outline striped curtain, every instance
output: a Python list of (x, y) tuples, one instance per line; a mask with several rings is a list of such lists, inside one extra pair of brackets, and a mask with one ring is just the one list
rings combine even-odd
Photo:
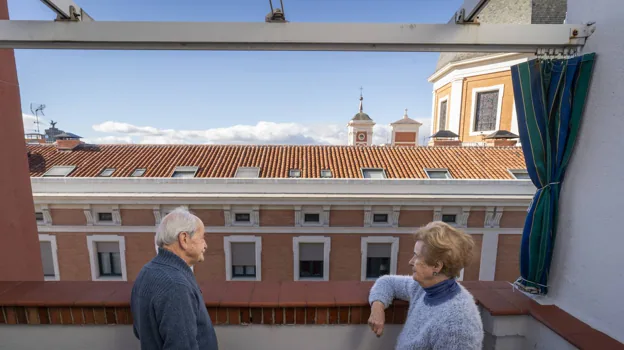
[(520, 268), (521, 276), (515, 283), (520, 289), (530, 293), (544, 295), (548, 293), (548, 278), (557, 229), (558, 205), (561, 186), (574, 146), (580, 126), (596, 55), (592, 53), (568, 59), (541, 60), (537, 59), (514, 66), (511, 70), (518, 121), (518, 130), (529, 175), (537, 190), (529, 208), (522, 236), (520, 256)]

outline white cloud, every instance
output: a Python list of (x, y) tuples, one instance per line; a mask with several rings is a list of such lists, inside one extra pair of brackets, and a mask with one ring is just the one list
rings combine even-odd
[[(254, 125), (236, 125), (228, 127), (199, 130), (158, 129), (150, 126), (138, 126), (127, 123), (109, 121), (92, 126), (95, 131), (110, 134), (115, 134), (88, 140), (93, 143), (130, 143), (153, 144), (187, 144), (192, 143), (215, 144), (316, 144), (339, 145), (347, 144), (347, 128), (342, 124), (315, 124), (281, 123), (262, 121)], [(379, 124), (374, 127), (373, 144), (380, 144), (389, 143), (391, 139), (391, 126)], [(429, 134), (429, 123), (427, 119), (421, 128), (421, 139)]]

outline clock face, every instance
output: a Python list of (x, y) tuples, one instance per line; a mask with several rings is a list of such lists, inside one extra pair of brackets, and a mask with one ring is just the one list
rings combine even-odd
[(364, 141), (366, 136), (366, 134), (362, 132), (361, 132), (357, 134), (357, 139), (360, 141)]

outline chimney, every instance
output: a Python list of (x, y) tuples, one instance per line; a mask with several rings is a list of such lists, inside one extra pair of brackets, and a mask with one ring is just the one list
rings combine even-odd
[(506, 130), (498, 130), (493, 133), (485, 137), (485, 141), (488, 146), (499, 147), (512, 147), (517, 145), (517, 140), (519, 136), (510, 132)]
[(56, 139), (55, 143), (57, 150), (62, 151), (71, 151), (83, 143), (80, 139), (81, 137), (77, 135), (70, 133), (64, 133), (56, 135)]
[(461, 146), (462, 142), (459, 140), (459, 136), (453, 132), (448, 130), (441, 130), (430, 137), (433, 139), (433, 146)]

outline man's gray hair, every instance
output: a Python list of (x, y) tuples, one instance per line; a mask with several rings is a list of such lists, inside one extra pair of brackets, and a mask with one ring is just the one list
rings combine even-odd
[(166, 245), (169, 245), (177, 241), (178, 235), (182, 232), (187, 232), (192, 237), (196, 232), (201, 221), (198, 217), (190, 213), (187, 209), (180, 207), (165, 216), (162, 220), (157, 230), (156, 237), (156, 243), (158, 247), (162, 247)]

